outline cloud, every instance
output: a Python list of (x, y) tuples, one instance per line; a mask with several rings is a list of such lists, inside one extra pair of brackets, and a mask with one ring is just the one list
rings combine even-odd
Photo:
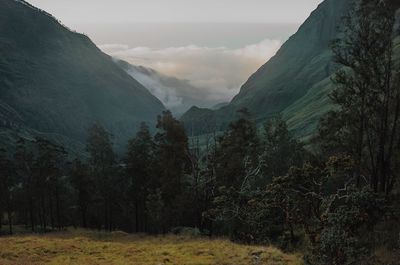
[[(129, 47), (128, 45), (112, 44), (101, 45), (100, 48), (105, 52), (112, 56), (126, 61), (134, 65), (140, 65), (154, 69), (159, 72), (168, 76), (173, 76), (187, 81), (193, 86), (191, 89), (201, 90), (192, 92), (196, 95), (211, 102), (225, 102), (231, 100), (233, 96), (237, 94), (241, 86), (249, 77), (253, 73), (270, 58), (274, 55), (281, 45), (283, 41), (267, 39), (258, 43), (245, 46), (238, 49), (232, 49), (225, 47), (204, 47), (195, 45), (191, 45), (180, 47), (172, 47), (160, 49), (154, 49), (147, 47)], [(179, 104), (179, 98), (172, 93), (170, 98), (175, 104)], [(159, 90), (156, 92), (168, 98), (169, 94)]]
[(143, 85), (147, 87), (153, 95), (160, 99), (167, 108), (173, 109), (177, 108), (182, 105), (183, 101), (183, 97), (177, 94), (177, 91), (175, 87), (164, 85), (162, 81), (159, 76), (150, 73), (146, 74), (142, 72), (136, 68), (132, 67), (125, 70), (133, 77)]
[(126, 50), (129, 49), (129, 46), (124, 44), (105, 44), (101, 46), (101, 49), (108, 51), (110, 53), (117, 52), (122, 50)]

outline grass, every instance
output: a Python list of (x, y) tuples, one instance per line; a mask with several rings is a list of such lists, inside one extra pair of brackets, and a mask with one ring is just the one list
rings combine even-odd
[(155, 265), (173, 264), (180, 265), (204, 265), (208, 264), (223, 265), (302, 265), (301, 256), (296, 254), (285, 254), (273, 247), (252, 246), (238, 245), (223, 239), (194, 238), (171, 235), (156, 237), (141, 235), (131, 235), (120, 232), (106, 233), (78, 230), (40, 235), (25, 235), (5, 237), (0, 238), (0, 265), (17, 264), (55, 264), (59, 265), (68, 264), (83, 264), (87, 265), (96, 264), (116, 264)]

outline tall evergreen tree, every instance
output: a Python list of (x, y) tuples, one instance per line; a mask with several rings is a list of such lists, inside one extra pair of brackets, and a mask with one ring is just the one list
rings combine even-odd
[(60, 229), (62, 228), (63, 224), (61, 208), (61, 192), (62, 187), (61, 180), (64, 174), (65, 166), (66, 153), (63, 147), (41, 138), (37, 138), (35, 142), (37, 147), (37, 157), (34, 164), (36, 191), (38, 194), (40, 214), (41, 223), (44, 230), (46, 229), (48, 222), (48, 218), (50, 218), (50, 224), (53, 229), (56, 227)]
[(306, 154), (301, 143), (299, 142), (291, 136), (286, 123), (281, 117), (276, 117), (269, 120), (264, 126), (263, 149), (261, 157), (263, 166), (262, 170), (264, 177), (264, 185), (271, 181), (273, 177), (284, 176), (292, 166), (301, 166), (305, 160), (305, 156)]
[[(100, 124), (94, 124), (88, 131), (88, 136), (86, 149), (89, 154), (89, 158), (88, 163), (91, 176), (94, 180), (97, 192), (96, 194), (97, 198), (95, 200), (100, 202), (101, 205), (97, 205), (102, 208), (103, 218), (103, 225), (104, 229), (112, 231), (113, 227), (113, 212), (114, 210), (112, 206), (114, 202), (113, 199), (118, 191), (115, 190), (116, 184), (114, 177), (116, 173), (116, 165), (115, 156), (112, 145), (111, 136)], [(99, 225), (101, 222), (99, 219), (98, 221)]]
[(252, 169), (257, 168), (259, 161), (259, 146), (260, 142), (257, 135), (256, 127), (247, 109), (242, 109), (238, 111), (238, 119), (230, 124), (226, 131), (218, 140), (218, 144), (216, 148), (215, 159), (215, 172), (217, 181), (219, 186), (224, 186), (229, 187), (240, 188), (245, 180), (246, 177)]
[(34, 157), (33, 152), (29, 151), (25, 139), (19, 138), (16, 144), (16, 151), (14, 155), (14, 159), (16, 171), (16, 174), (21, 181), (21, 185), (23, 197), (22, 200), (24, 204), (27, 209), (30, 226), (32, 232), (36, 231), (35, 230), (37, 215), (35, 184), (34, 167)]
[(136, 232), (145, 231), (146, 223), (146, 201), (148, 190), (153, 188), (158, 187), (158, 181), (155, 177), (154, 171), (155, 155), (156, 147), (148, 127), (145, 123), (141, 123), (140, 129), (134, 138), (129, 141), (126, 157), (126, 173), (128, 186), (128, 201), (133, 204), (129, 206), (134, 210), (134, 218), (135, 230)]
[[(15, 173), (14, 166), (13, 162), (7, 157), (6, 150), (0, 148), (0, 215), (3, 214), (1, 210), (4, 209), (6, 210), (9, 229), (9, 234), (13, 234), (13, 223), (14, 201), (15, 190), (17, 187), (17, 181)], [(0, 220), (1, 223), (1, 217)]]
[(81, 219), (81, 224), (83, 228), (88, 228), (88, 214), (91, 202), (93, 198), (92, 194), (94, 191), (94, 182), (89, 174), (88, 167), (78, 159), (75, 159), (72, 164), (72, 167), (70, 173), (70, 181), (72, 185), (76, 192), (76, 204), (79, 209), (79, 215)]
[(157, 127), (158, 131), (154, 138), (157, 146), (157, 150), (156, 155), (157, 159), (160, 188), (165, 205), (169, 214), (166, 218), (166, 222), (171, 226), (182, 225), (181, 218), (185, 210), (183, 204), (186, 201), (182, 197), (187, 186), (187, 176), (190, 171), (190, 165), (188, 141), (183, 125), (173, 117), (170, 111), (165, 111), (158, 119)]

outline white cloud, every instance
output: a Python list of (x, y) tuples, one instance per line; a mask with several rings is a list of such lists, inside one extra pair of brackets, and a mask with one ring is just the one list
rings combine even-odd
[(99, 46), (103, 51), (114, 57), (122, 59), (134, 65), (140, 65), (154, 69), (166, 75), (172, 76), (189, 81), (195, 87), (201, 88), (202, 91), (192, 91), (196, 94), (213, 102), (218, 101), (222, 102), (229, 101), (233, 96), (237, 94), (241, 86), (249, 77), (253, 73), (271, 57), (274, 55), (281, 45), (283, 41), (266, 39), (259, 43), (253, 44), (237, 49), (231, 49), (224, 47), (216, 47), (214, 48), (192, 45), (181, 47), (172, 47), (161, 49), (154, 49), (147, 47), (139, 47), (131, 48), (126, 45), (116, 44), (108, 44)]
[(172, 87), (163, 85), (157, 77), (158, 76), (153, 76), (144, 74), (137, 70), (133, 68), (127, 70), (128, 74), (129, 74), (142, 84), (148, 88), (152, 94), (162, 101), (164, 105), (168, 108), (176, 108), (183, 104), (183, 98), (177, 94), (176, 89)]

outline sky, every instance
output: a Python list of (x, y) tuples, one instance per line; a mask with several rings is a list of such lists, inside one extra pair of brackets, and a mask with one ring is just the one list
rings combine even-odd
[(27, 0), (32, 4), (46, 10), (62, 20), (65, 24), (88, 23), (117, 23), (140, 22), (218, 22), (273, 23), (301, 23), (322, 0)]
[[(190, 83), (193, 93), (210, 102), (210, 106), (218, 102), (229, 102), (239, 91), (241, 86), (256, 70), (270, 59), (287, 39), (292, 35), (322, 0), (27, 0), (32, 4), (50, 13), (71, 29), (87, 34), (105, 53), (133, 64), (152, 68), (163, 74), (185, 80)], [(176, 98), (172, 102), (159, 97), (167, 107), (172, 106), (181, 100), (178, 91), (170, 91), (173, 96), (163, 94), (163, 98)], [(148, 89), (151, 91), (162, 91), (163, 87)]]

